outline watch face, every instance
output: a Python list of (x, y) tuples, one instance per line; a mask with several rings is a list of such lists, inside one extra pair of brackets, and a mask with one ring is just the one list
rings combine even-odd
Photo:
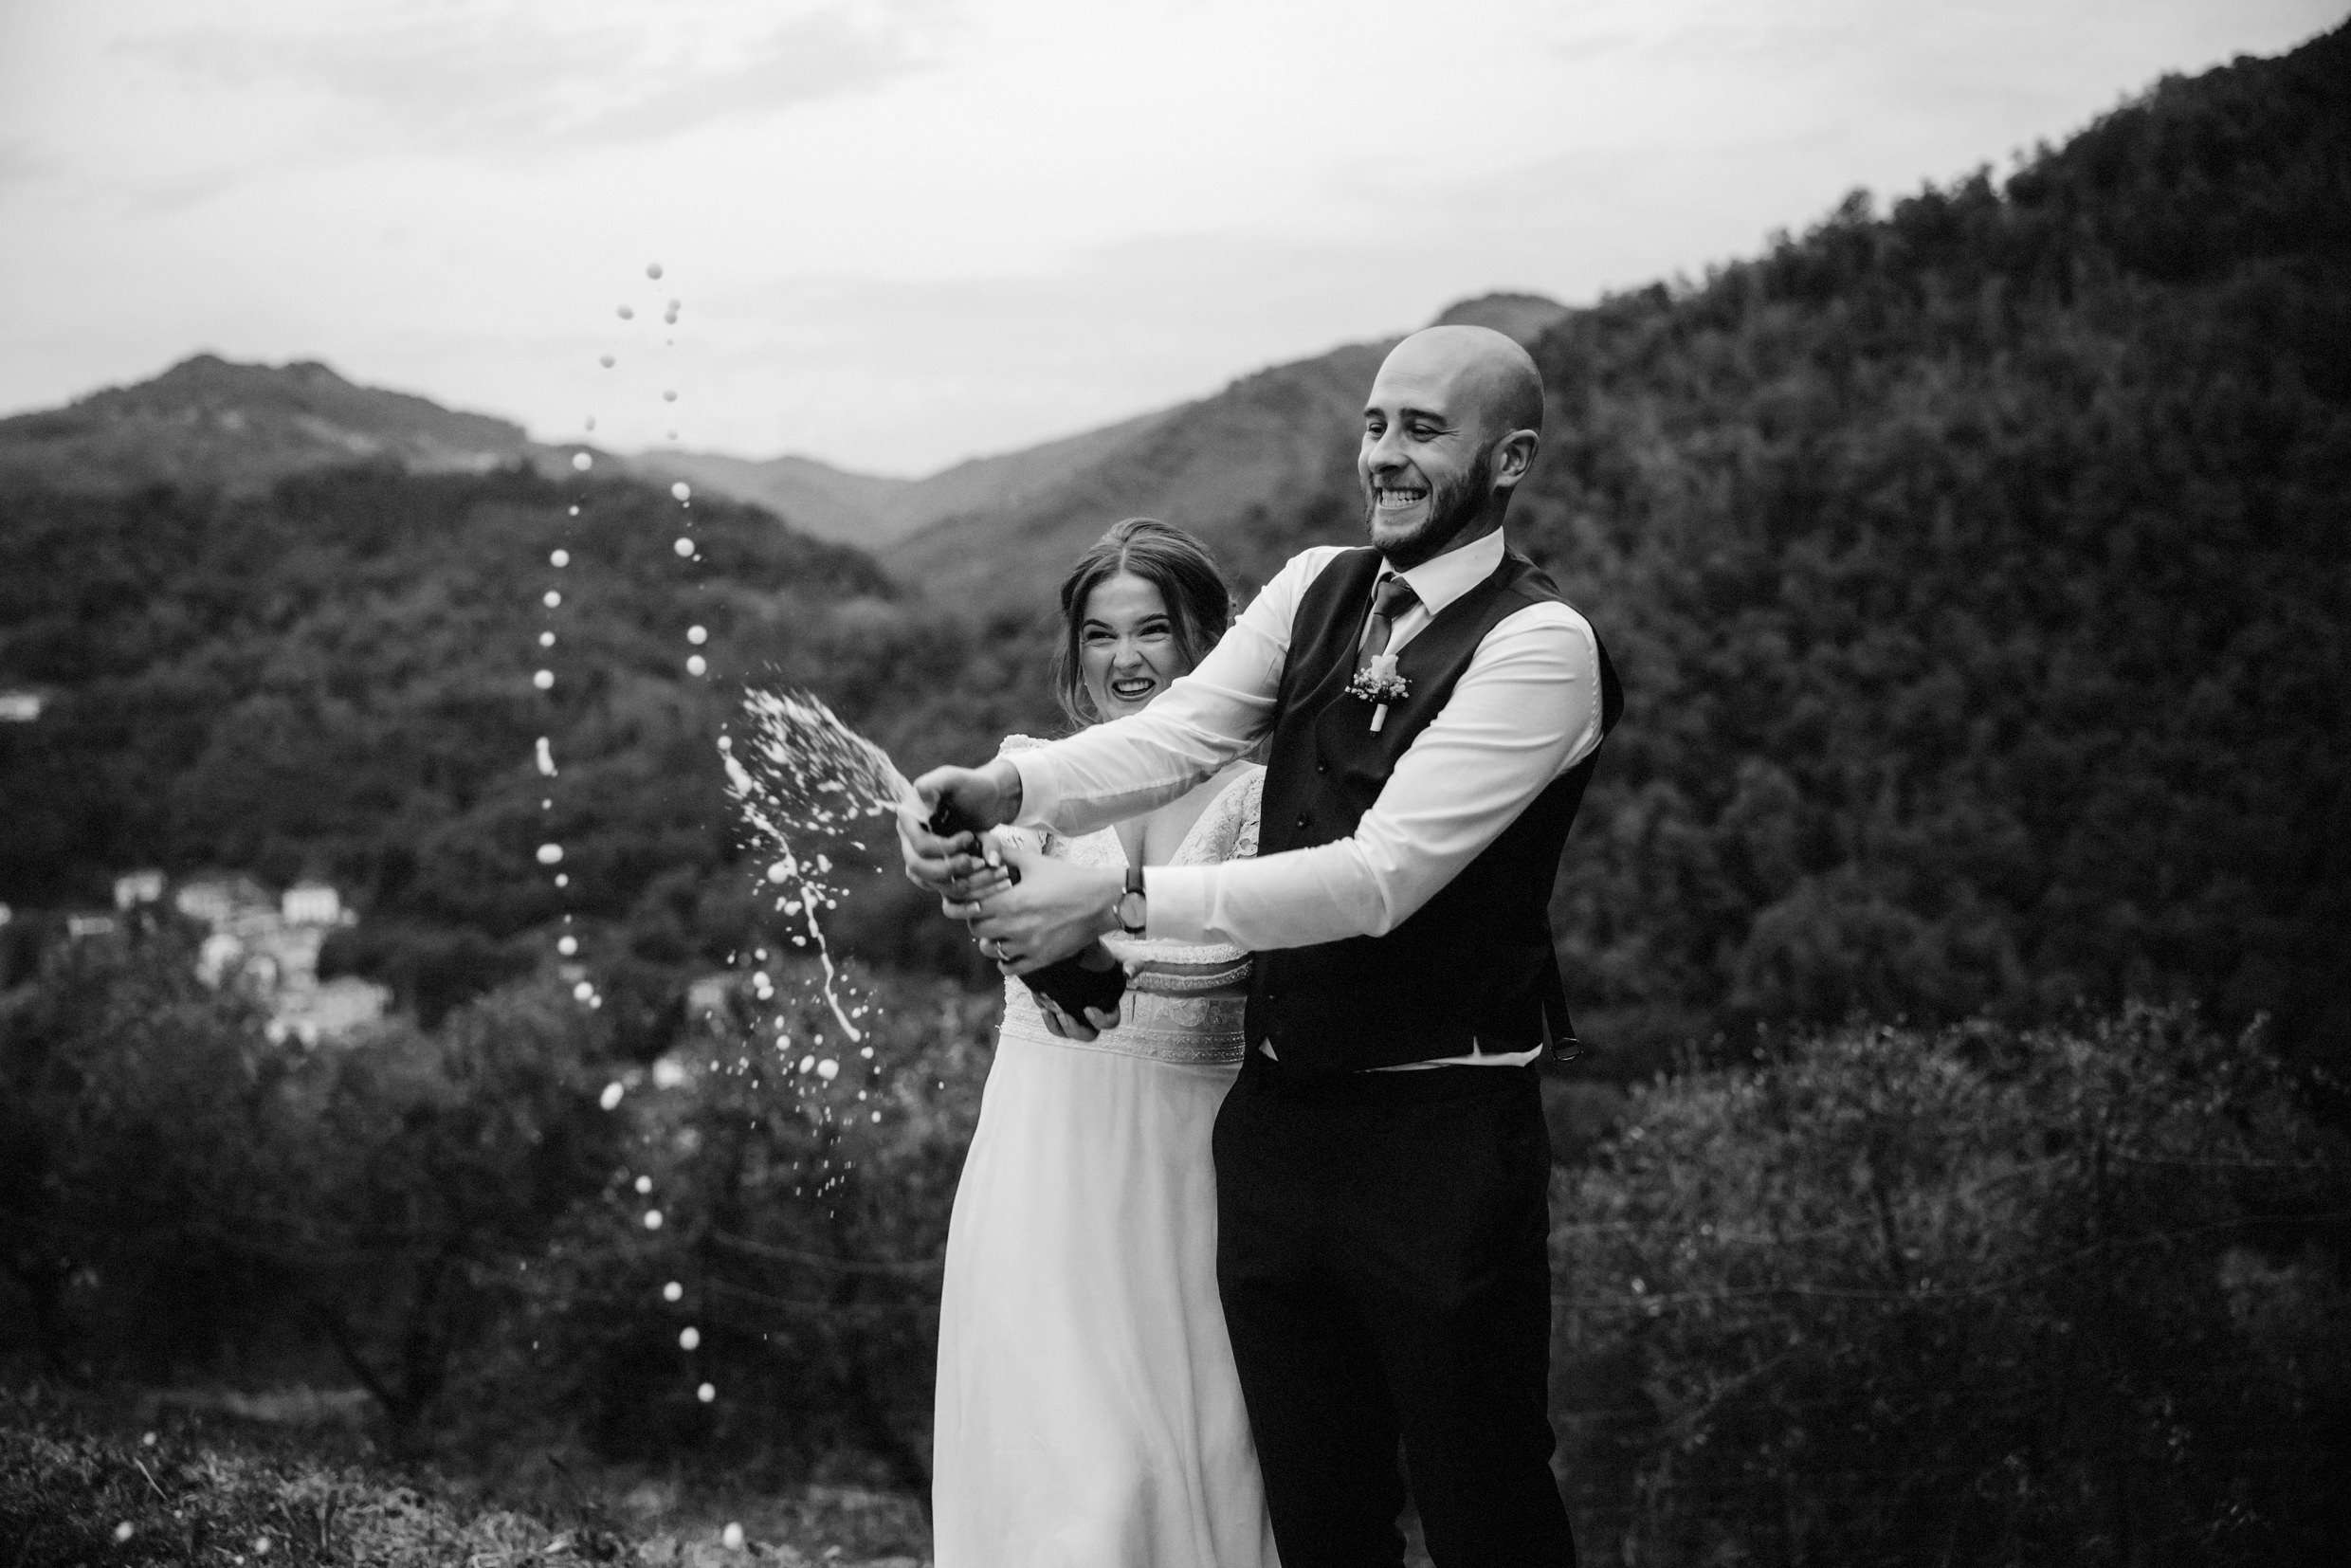
[(1143, 894), (1130, 891), (1121, 896), (1118, 909), (1118, 916), (1121, 925), (1129, 934), (1139, 934), (1143, 928), (1147, 918), (1147, 906)]

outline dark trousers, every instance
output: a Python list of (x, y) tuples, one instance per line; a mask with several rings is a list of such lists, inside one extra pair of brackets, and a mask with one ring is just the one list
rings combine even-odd
[(1555, 1440), (1548, 1420), (1547, 1138), (1535, 1069), (1461, 1067), (1297, 1081), (1253, 1052), (1218, 1116), (1213, 1140), (1219, 1204), (1218, 1281), (1284, 1568), (1392, 1568), (1403, 1559), (1398, 1440), (1431, 1554), (1439, 1568), (1572, 1568), (1576, 1552), (1550, 1461)]

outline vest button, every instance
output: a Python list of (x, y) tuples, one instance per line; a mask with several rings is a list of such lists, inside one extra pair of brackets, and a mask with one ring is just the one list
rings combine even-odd
[(1318, 774), (1327, 774), (1328, 770), (1328, 765), (1326, 761), (1318, 760), (1317, 767)]
[(1296, 827), (1301, 830), (1307, 829), (1309, 822), (1308, 815), (1302, 813), (1296, 818)]

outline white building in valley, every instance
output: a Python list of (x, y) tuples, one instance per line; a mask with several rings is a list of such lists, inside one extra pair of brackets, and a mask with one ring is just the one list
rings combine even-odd
[(392, 999), (388, 989), (356, 976), (343, 975), (321, 981), (317, 974), (320, 949), (332, 930), (355, 923), (356, 915), (342, 904), (337, 888), (319, 881), (301, 882), (275, 898), (249, 876), (232, 874), (190, 879), (174, 892), (174, 907), (210, 928), (199, 948), (196, 974), (208, 986), (243, 986), (269, 1008), (272, 1039), (297, 1038), (307, 1047), (344, 1036), (382, 1018)]

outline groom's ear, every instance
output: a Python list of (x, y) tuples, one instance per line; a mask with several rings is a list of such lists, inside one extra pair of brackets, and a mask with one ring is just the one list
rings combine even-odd
[(1495, 490), (1507, 492), (1526, 477), (1540, 449), (1540, 432), (1530, 428), (1509, 430), (1497, 439), (1492, 449), (1490, 468)]

